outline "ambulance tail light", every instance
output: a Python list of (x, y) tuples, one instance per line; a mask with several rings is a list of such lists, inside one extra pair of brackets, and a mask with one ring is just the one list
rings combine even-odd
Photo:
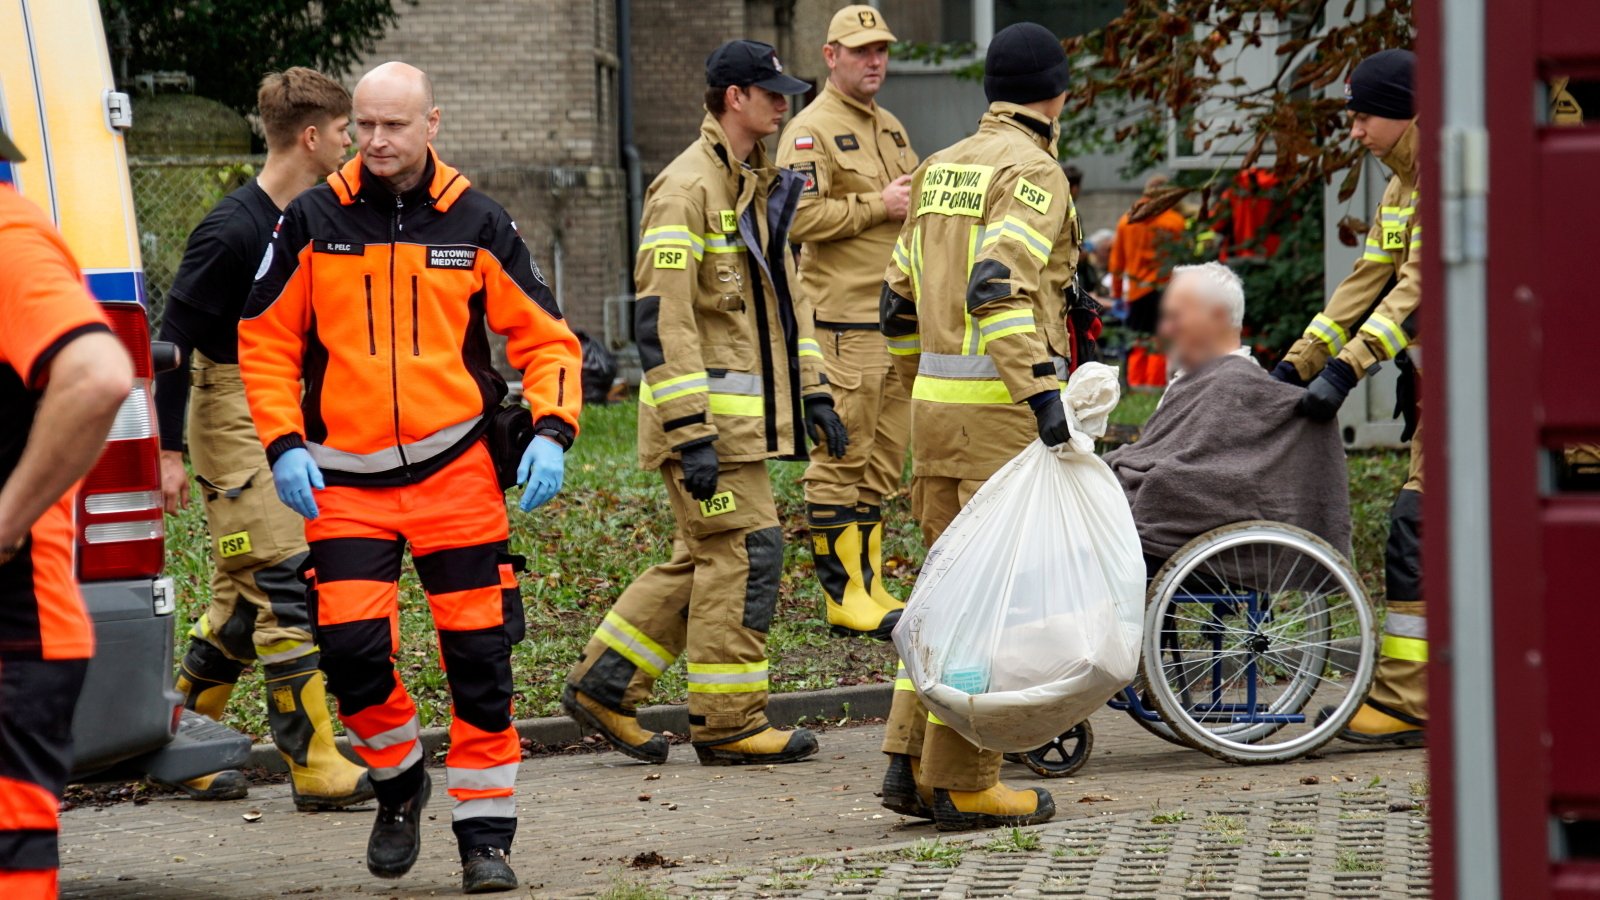
[(102, 456), (84, 479), (76, 504), (76, 538), (79, 578), (84, 581), (149, 578), (159, 574), (163, 566), (164, 534), (159, 466), (159, 442), (151, 388), (153, 372), (149, 327), (144, 307), (137, 302), (115, 301), (102, 304), (114, 333), (122, 341), (134, 362), (134, 386), (114, 420)]

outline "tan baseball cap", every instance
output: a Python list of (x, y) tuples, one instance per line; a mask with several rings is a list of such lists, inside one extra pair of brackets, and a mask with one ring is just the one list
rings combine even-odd
[(869, 5), (859, 4), (844, 7), (833, 15), (827, 35), (827, 43), (838, 43), (850, 49), (878, 42), (893, 42), (897, 40), (886, 24), (880, 12)]
[(0, 129), (0, 160), (15, 162), (21, 162), (25, 161), (25, 157), (19, 150), (4, 131)]

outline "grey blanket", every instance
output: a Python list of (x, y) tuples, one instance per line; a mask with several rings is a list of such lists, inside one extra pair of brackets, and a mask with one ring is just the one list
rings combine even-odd
[(1201, 366), (1174, 383), (1136, 441), (1104, 456), (1127, 494), (1146, 555), (1165, 560), (1190, 540), (1213, 528), (1245, 520), (1262, 519), (1297, 525), (1323, 538), (1343, 554), (1349, 554), (1351, 532), (1346, 461), (1336, 422), (1316, 423), (1294, 414), (1302, 389), (1277, 382), (1251, 360), (1228, 355)]

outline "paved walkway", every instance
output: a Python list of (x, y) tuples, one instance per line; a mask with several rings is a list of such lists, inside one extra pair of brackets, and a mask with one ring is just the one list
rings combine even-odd
[[(1095, 753), (1077, 777), (1051, 781), (1009, 764), (1004, 777), (1015, 785), (1046, 785), (1057, 799), (1059, 818), (1003, 853), (980, 849), (991, 836), (956, 835), (979, 846), (960, 849), (953, 868), (948, 844), (905, 847), (941, 837), (932, 827), (879, 807), (881, 725), (837, 728), (822, 735), (822, 754), (805, 764), (753, 769), (701, 768), (688, 747), (675, 747), (669, 765), (651, 768), (610, 752), (525, 760), (519, 780), (520, 831), (512, 859), (531, 897), (651, 898), (662, 896), (1140, 896), (1427, 896), (1426, 823), (1415, 801), (1426, 793), (1425, 757), (1420, 750), (1376, 752), (1337, 746), (1322, 758), (1269, 767), (1233, 767), (1159, 740), (1110, 710), (1095, 716)], [(206, 804), (175, 798), (67, 812), (63, 818), (63, 897), (105, 898), (454, 897), (460, 880), (442, 777), (436, 777), (421, 861), (405, 879), (385, 883), (369, 877), (362, 862), (371, 811), (315, 814), (294, 813), (286, 785), (257, 788), (245, 802)]]

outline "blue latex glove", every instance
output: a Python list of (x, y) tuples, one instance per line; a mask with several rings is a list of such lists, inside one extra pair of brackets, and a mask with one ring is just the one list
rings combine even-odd
[(325, 489), (323, 475), (305, 448), (293, 448), (283, 453), (273, 465), (272, 470), (277, 492), (281, 501), (306, 519), (318, 518), (318, 510), (312, 491)]
[(524, 488), (519, 506), (522, 511), (527, 512), (545, 504), (559, 492), (564, 478), (564, 450), (555, 440), (541, 436), (536, 436), (525, 451), (518, 466), (517, 479)]

